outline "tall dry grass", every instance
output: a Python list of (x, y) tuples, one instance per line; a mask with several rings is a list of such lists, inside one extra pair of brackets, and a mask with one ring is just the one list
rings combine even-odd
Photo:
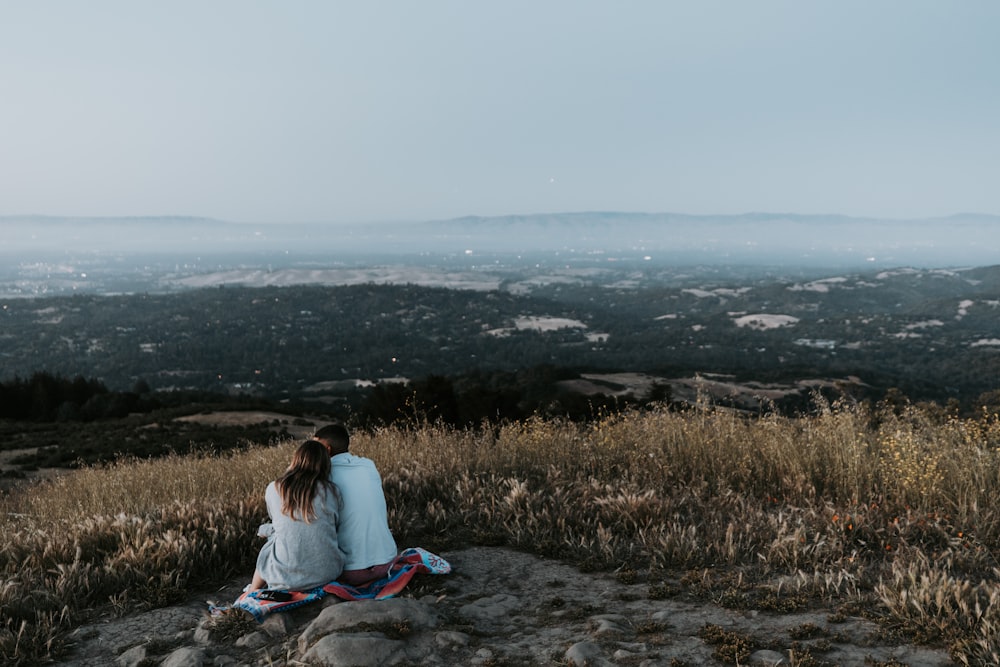
[[(858, 406), (821, 405), (816, 415), (797, 419), (773, 416), (750, 419), (706, 406), (685, 412), (657, 411), (610, 414), (590, 424), (537, 419), (467, 431), (427, 424), (355, 434), (352, 449), (375, 460), (383, 475), (393, 529), (401, 546), (419, 545), (441, 550), (472, 544), (502, 544), (572, 561), (584, 567), (648, 573), (651, 583), (677, 572), (706, 588), (736, 572), (738, 584), (728, 583), (723, 596), (745, 602), (775, 581), (782, 582), (766, 599), (771, 608), (781, 608), (781, 594), (866, 604), (888, 625), (924, 641), (947, 643), (961, 663), (988, 664), (1000, 653), (1000, 589), (996, 557), (1000, 534), (994, 500), (1000, 491), (1000, 422), (994, 414), (975, 419), (943, 419), (916, 409), (870, 411)], [(7, 538), (0, 554), (0, 656), (14, 664), (29, 664), (59, 653), (61, 637), (96, 607), (126, 611), (138, 605), (163, 604), (224, 577), (249, 576), (259, 543), (254, 530), (264, 517), (262, 488), (285, 469), (295, 442), (222, 456), (172, 457), (155, 461), (124, 461), (110, 467), (79, 470), (5, 499), (1, 529)]]

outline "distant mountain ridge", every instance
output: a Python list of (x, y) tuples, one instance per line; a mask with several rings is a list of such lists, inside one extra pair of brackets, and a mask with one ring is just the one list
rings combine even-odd
[(189, 253), (208, 254), (285, 252), (327, 256), (337, 260), (357, 254), (465, 253), (470, 254), (556, 252), (567, 254), (605, 253), (616, 256), (707, 263), (806, 263), (857, 264), (872, 260), (884, 265), (952, 266), (994, 264), (1000, 256), (1000, 216), (968, 212), (937, 218), (891, 219), (839, 215), (753, 212), (735, 215), (588, 211), (580, 212), (471, 216), (422, 222), (355, 224), (291, 223), (242, 223), (194, 216), (66, 217), (35, 215), (0, 216), (0, 253)]
[(881, 218), (869, 216), (852, 216), (841, 214), (803, 214), (784, 212), (750, 212), (739, 214), (693, 214), (670, 212), (581, 211), (577, 212), (526, 214), (511, 214), (495, 216), (480, 216), (472, 215), (423, 223), (428, 224), (457, 223), (462, 224), (478, 224), (493, 221), (497, 222), (542, 223), (553, 221), (564, 222), (651, 221), (674, 222), (719, 222), (746, 221), (755, 222), (781, 220), (809, 223), (855, 222), (872, 223), (920, 223), (973, 222), (1000, 225), (1000, 215), (962, 212), (946, 216), (919, 218)]
[[(781, 219), (808, 222), (854, 221), (859, 222), (933, 222), (964, 221), (1000, 224), (1000, 215), (972, 212), (959, 212), (945, 216), (890, 218), (870, 216), (854, 216), (842, 214), (806, 214), (787, 212), (768, 212), (754, 211), (736, 214), (696, 214), (672, 212), (614, 211), (568, 211), (549, 213), (517, 213), (489, 216), (469, 215), (452, 218), (426, 220), (421, 222), (397, 223), (387, 222), (370, 224), (379, 225), (432, 225), (436, 224), (493, 221), (543, 222), (550, 220), (588, 222), (611, 219), (632, 220), (647, 219), (684, 222), (742, 220), (761, 221)], [(306, 223), (300, 222), (274, 223), (261, 223), (227, 220), (205, 216), (172, 214), (124, 216), (64, 216), (41, 214), (0, 214), (0, 224), (23, 222), (58, 223), (173, 222), (191, 222), (227, 225), (256, 226), (338, 226), (355, 227), (361, 224)]]

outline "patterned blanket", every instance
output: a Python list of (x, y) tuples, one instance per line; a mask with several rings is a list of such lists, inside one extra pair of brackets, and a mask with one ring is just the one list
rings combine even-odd
[(231, 608), (241, 609), (251, 614), (259, 622), (272, 613), (291, 610), (331, 594), (344, 600), (385, 599), (398, 595), (416, 574), (449, 574), (452, 566), (444, 559), (421, 548), (407, 548), (396, 557), (386, 576), (361, 587), (351, 586), (334, 581), (307, 592), (268, 589), (245, 592), (229, 607), (210, 606), (210, 612), (214, 615), (221, 614)]
[(386, 576), (361, 587), (355, 587), (333, 581), (322, 587), (323, 591), (345, 600), (376, 599), (384, 599), (393, 597), (399, 593), (416, 574), (447, 574), (451, 572), (451, 565), (443, 558), (420, 548), (411, 548), (405, 550), (397, 556)]

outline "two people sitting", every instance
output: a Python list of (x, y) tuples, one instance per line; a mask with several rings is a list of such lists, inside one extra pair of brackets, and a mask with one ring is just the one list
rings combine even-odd
[(260, 552), (249, 590), (270, 589), (306, 590), (318, 587), (335, 580), (353, 586), (361, 586), (385, 576), (397, 555), (397, 547), (388, 525), (386, 504), (380, 476), (372, 460), (349, 453), (349, 432), (341, 424), (333, 424), (320, 429), (297, 449), (287, 471), (266, 487), (265, 500), (273, 529)]

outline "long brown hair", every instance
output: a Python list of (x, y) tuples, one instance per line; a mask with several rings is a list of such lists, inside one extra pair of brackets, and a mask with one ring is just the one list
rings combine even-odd
[(294, 453), (291, 464), (285, 473), (275, 481), (282, 500), (282, 513), (294, 519), (298, 518), (308, 523), (315, 518), (313, 500), (317, 493), (323, 491), (332, 492), (339, 506), (340, 498), (337, 488), (330, 479), (331, 465), (329, 455), (323, 444), (315, 440), (306, 440)]

